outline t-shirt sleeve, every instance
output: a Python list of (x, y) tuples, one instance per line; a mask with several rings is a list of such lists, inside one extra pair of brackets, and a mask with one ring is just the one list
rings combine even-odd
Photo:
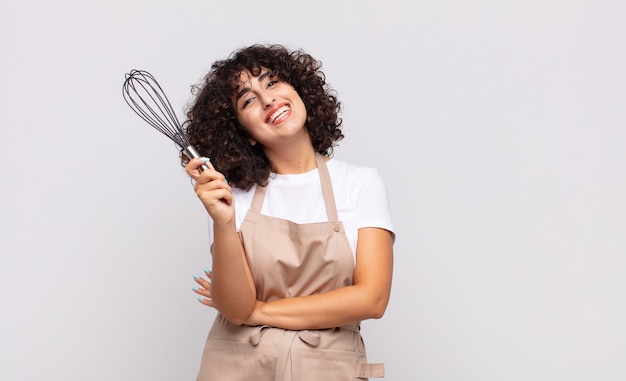
[(388, 196), (385, 184), (379, 172), (375, 169), (371, 168), (367, 168), (355, 178), (357, 193), (357, 228), (374, 227), (388, 230), (393, 233), (395, 238), (395, 233), (390, 212)]

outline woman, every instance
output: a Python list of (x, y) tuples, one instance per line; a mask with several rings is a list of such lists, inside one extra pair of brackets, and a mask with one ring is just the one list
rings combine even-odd
[(228, 59), (215, 62), (199, 88), (185, 125), (189, 140), (204, 158), (183, 161), (187, 172), (195, 181), (195, 191), (212, 219), (212, 271), (206, 271), (208, 278), (195, 277), (201, 302), (219, 312), (208, 336), (197, 380), (351, 380), (383, 376), (382, 364), (368, 364), (360, 331), (361, 320), (382, 317), (388, 303), (391, 287), (394, 234), (384, 185), (376, 170), (352, 165), (330, 158), (337, 141), (343, 138), (339, 116), (340, 104), (325, 79), (320, 62), (301, 50), (291, 51), (280, 45), (255, 45), (235, 51)]

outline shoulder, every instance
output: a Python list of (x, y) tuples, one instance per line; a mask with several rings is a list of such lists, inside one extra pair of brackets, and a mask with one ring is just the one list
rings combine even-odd
[(382, 228), (394, 232), (393, 224), (390, 213), (386, 186), (379, 172), (376, 168), (351, 164), (333, 159), (327, 163), (333, 184), (333, 188), (338, 200), (338, 208), (348, 211), (352, 210), (355, 214), (355, 224), (357, 228), (372, 227)]
[(380, 178), (379, 172), (376, 168), (358, 165), (340, 160), (336, 159), (332, 159), (327, 162), (330, 174), (335, 176), (347, 178), (352, 180), (363, 179)]
[(358, 165), (335, 159), (330, 159), (327, 164), (330, 174), (334, 184), (351, 189), (355, 189), (366, 188), (374, 186), (384, 186), (383, 180), (379, 172), (376, 168)]

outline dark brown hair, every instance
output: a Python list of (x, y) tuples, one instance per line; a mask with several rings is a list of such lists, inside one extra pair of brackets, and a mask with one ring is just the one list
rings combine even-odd
[[(243, 189), (249, 189), (253, 184), (266, 185), (270, 172), (270, 164), (260, 144), (250, 146), (248, 133), (241, 127), (237, 121), (232, 98), (238, 92), (240, 72), (249, 71), (255, 76), (259, 75), (262, 67), (270, 70), (282, 81), (289, 83), (297, 92), (305, 104), (307, 115), (305, 127), (310, 135), (314, 150), (324, 155), (331, 155), (335, 142), (341, 140), (344, 136), (341, 130), (342, 121), (339, 115), (341, 105), (334, 91), (326, 82), (321, 63), (302, 50), (289, 50), (281, 45), (260, 45), (256, 44), (233, 52), (228, 59), (215, 61), (201, 84), (194, 87), (196, 96), (187, 113), (187, 119), (183, 126), (190, 143), (202, 156), (209, 157), (217, 170), (224, 174), (231, 185)], [(182, 154), (182, 165), (186, 165), (188, 159)]]

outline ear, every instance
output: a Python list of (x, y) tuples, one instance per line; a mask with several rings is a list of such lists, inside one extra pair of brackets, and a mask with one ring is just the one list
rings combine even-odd
[(257, 141), (252, 138), (249, 138), (248, 140), (250, 145), (253, 146), (255, 146), (257, 143)]

